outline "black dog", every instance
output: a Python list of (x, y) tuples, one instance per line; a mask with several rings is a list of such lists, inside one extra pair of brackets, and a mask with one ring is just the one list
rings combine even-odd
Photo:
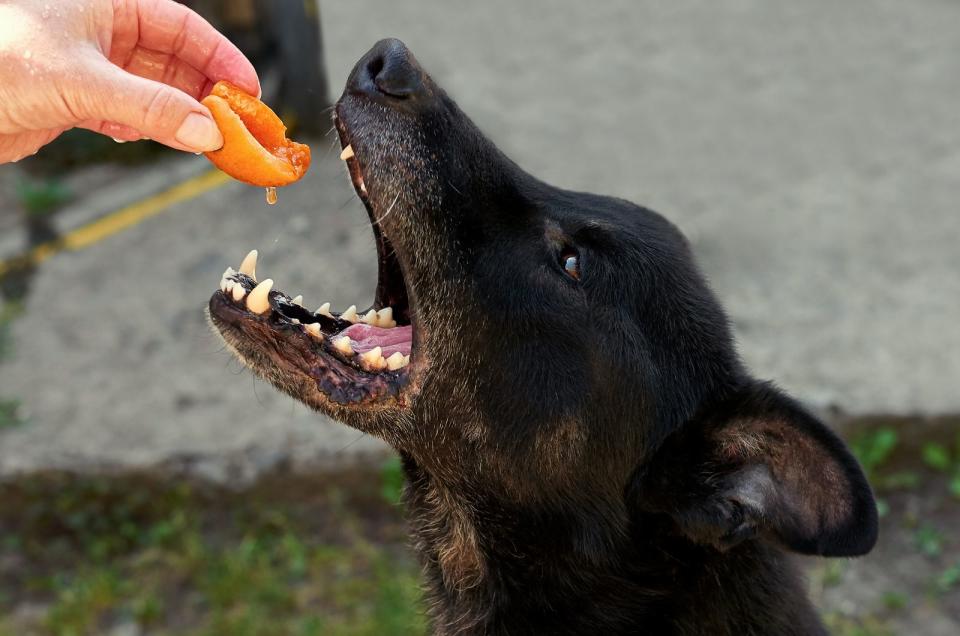
[(647, 209), (610, 197), (559, 190), (528, 175), (495, 148), (420, 67), (401, 42), (385, 39), (357, 63), (334, 115), (352, 180), (371, 217), (379, 258), (379, 282), (371, 311), (310, 312), (264, 281), (257, 286), (253, 256), (226, 275), (210, 302), (210, 317), (225, 339), (256, 372), (296, 398), (354, 428), (383, 438), (401, 454), (408, 482), (405, 497), (417, 551), (423, 560), (432, 628), (439, 634), (824, 634), (788, 552), (836, 557), (869, 552), (877, 536), (877, 515), (871, 489), (843, 442), (793, 400), (749, 375), (737, 357), (725, 315), (697, 269), (687, 244), (675, 226)]

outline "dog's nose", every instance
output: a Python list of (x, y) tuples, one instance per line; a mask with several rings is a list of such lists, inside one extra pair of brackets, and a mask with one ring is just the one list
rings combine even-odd
[(395, 39), (385, 39), (376, 43), (367, 54), (362, 57), (353, 70), (348, 81), (348, 87), (352, 92), (363, 93), (373, 97), (403, 100), (415, 97), (424, 91), (424, 74), (416, 60), (401, 40)]

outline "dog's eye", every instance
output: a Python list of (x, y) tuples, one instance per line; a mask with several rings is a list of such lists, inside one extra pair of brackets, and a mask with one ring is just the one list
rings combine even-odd
[(581, 274), (580, 269), (579, 254), (572, 248), (567, 247), (560, 253), (560, 262), (566, 273), (572, 278), (576, 280), (580, 280)]

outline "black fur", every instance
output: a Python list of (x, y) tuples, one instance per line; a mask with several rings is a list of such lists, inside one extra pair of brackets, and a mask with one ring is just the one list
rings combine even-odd
[[(385, 438), (400, 452), (408, 481), (405, 500), (416, 548), (423, 561), (430, 617), (437, 634), (824, 634), (789, 552), (843, 557), (868, 552), (876, 540), (877, 517), (871, 489), (845, 445), (808, 411), (773, 387), (752, 378), (737, 359), (726, 315), (709, 289), (682, 234), (659, 214), (620, 199), (556, 189), (526, 174), (491, 144), (395, 39), (378, 43), (358, 64), (335, 111), (341, 138), (357, 152), (351, 171), (362, 176), (381, 251), (381, 297), (389, 292), (390, 256), (404, 279), (417, 340), (408, 384), (397, 401), (346, 408), (329, 404), (269, 368), (257, 370), (303, 400), (359, 429)], [(579, 253), (579, 280), (565, 272), (560, 256)]]

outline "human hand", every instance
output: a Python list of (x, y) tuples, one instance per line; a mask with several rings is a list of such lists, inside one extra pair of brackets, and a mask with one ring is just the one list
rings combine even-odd
[(255, 69), (239, 50), (195, 12), (171, 0), (0, 0), (0, 162), (15, 161), (34, 153), (69, 128), (82, 127), (126, 141), (147, 137), (174, 148), (195, 152), (215, 150), (223, 144), (222, 137), (205, 106), (199, 102), (217, 80), (226, 79), (254, 95), (261, 94)]

